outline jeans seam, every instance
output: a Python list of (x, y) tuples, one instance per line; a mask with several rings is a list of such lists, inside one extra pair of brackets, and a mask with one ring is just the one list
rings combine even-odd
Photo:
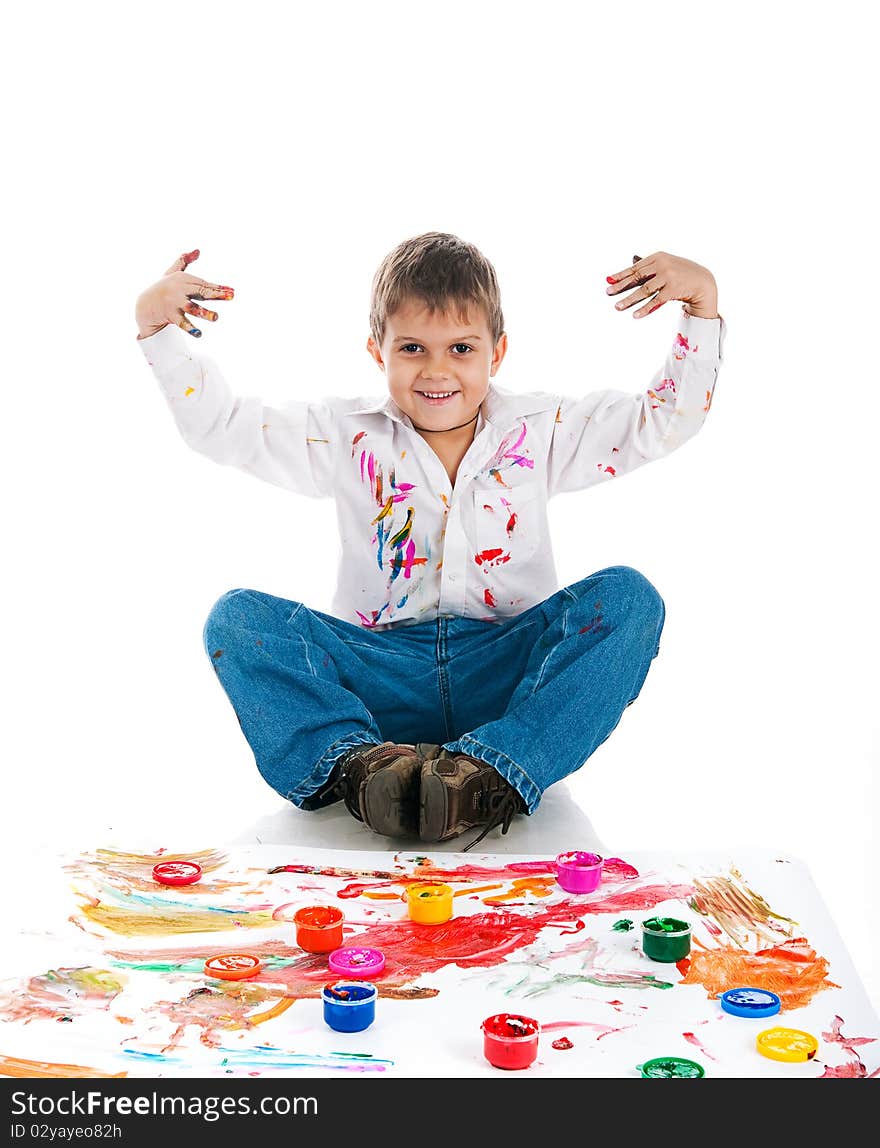
[[(536, 802), (540, 801), (541, 791), (529, 774), (517, 763), (503, 752), (486, 745), (468, 734), (464, 734), (456, 740), (476, 747), (485, 753), (493, 756), (497, 759), (502, 759), (508, 763), (512, 770), (526, 781), (530, 790), (535, 794)], [(497, 762), (482, 757), (488, 764), (497, 769)], [(523, 795), (529, 807), (529, 812), (533, 811), (531, 801)], [(502, 774), (510, 784), (514, 784), (508, 776)]]
[[(367, 737), (348, 734), (331, 744), (318, 760), (311, 774), (296, 787), (286, 794), (286, 799), (295, 803), (295, 797), (305, 798), (316, 792), (329, 778), (336, 763), (344, 754), (362, 744), (376, 745), (381, 743)], [(330, 765), (323, 776), (315, 780), (316, 774), (322, 772), (321, 767), (325, 760)]]

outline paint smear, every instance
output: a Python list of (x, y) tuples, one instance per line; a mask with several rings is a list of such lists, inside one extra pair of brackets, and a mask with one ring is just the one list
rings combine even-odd
[(880, 1075), (880, 1068), (868, 1076), (867, 1069), (855, 1049), (865, 1044), (872, 1043), (877, 1039), (873, 1037), (844, 1037), (842, 1031), (843, 1019), (835, 1014), (830, 1031), (821, 1033), (823, 1040), (831, 1044), (836, 1043), (840, 1044), (849, 1058), (844, 1064), (837, 1066), (826, 1066), (821, 1078), (856, 1079), (872, 1078)]
[(30, 1060), (0, 1055), (0, 1075), (8, 1077), (26, 1078), (127, 1078), (127, 1072), (110, 1073), (86, 1066)]
[(712, 1055), (695, 1035), (693, 1032), (684, 1032), (682, 1035), (686, 1041), (696, 1047), (707, 1058), (717, 1062), (718, 1058)]
[[(80, 914), (89, 921), (113, 933), (129, 936), (214, 932), (245, 928), (264, 928), (272, 925), (272, 914), (264, 911), (231, 910), (222, 908), (201, 909), (184, 906), (177, 908), (159, 902), (154, 909), (131, 909), (109, 904), (96, 898), (89, 898), (81, 905)], [(77, 923), (75, 917), (70, 917), (71, 922)]]
[[(394, 1065), (394, 1060), (381, 1059), (366, 1053), (335, 1052), (327, 1055), (314, 1054), (284, 1050), (275, 1046), (263, 1045), (250, 1049), (232, 1049), (219, 1045), (216, 1050), (220, 1057), (217, 1066), (219, 1070), (231, 1073), (236, 1069), (256, 1070), (261, 1071), (297, 1068), (319, 1068), (358, 1073), (383, 1072)], [(132, 1049), (126, 1049), (126, 1056), (155, 1065), (189, 1065), (190, 1061), (182, 1058)]]
[(745, 948), (750, 932), (763, 941), (774, 943), (782, 936), (790, 938), (797, 923), (772, 909), (762, 897), (747, 887), (738, 869), (730, 868), (730, 877), (693, 878), (694, 892), (690, 907), (702, 915), (712, 917), (725, 933), (738, 945)]
[(691, 950), (691, 955), (676, 964), (683, 974), (681, 984), (702, 984), (710, 997), (715, 998), (732, 985), (746, 985), (771, 991), (780, 997), (781, 1011), (805, 1006), (823, 989), (841, 987), (827, 978), (828, 960), (817, 955), (805, 938), (799, 937), (751, 954), (729, 946), (711, 950)]
[(111, 1003), (124, 988), (128, 978), (123, 974), (89, 966), (77, 968), (63, 968), (30, 978), (23, 989), (13, 990), (4, 996), (0, 1002), (0, 1016), (7, 1021), (21, 1020), (27, 1022), (36, 1018), (68, 1019), (94, 1009), (108, 1009)]

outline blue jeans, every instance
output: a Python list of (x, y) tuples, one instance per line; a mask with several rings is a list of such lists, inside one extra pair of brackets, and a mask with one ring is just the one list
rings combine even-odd
[(355, 746), (382, 742), (439, 744), (488, 762), (517, 789), (532, 814), (547, 787), (579, 769), (618, 724), (625, 708), (638, 696), (658, 647), (666, 613), (663, 600), (649, 581), (633, 568), (615, 565), (561, 589), (542, 602), (500, 623), (450, 615), (376, 632), (291, 601), (249, 589), (230, 590), (215, 603), (204, 626), (205, 647), (266, 783), (298, 807), (315, 808), (308, 799), (324, 785), (339, 758)]

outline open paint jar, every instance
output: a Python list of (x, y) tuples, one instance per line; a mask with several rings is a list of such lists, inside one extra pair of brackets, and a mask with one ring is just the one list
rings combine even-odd
[(293, 918), (296, 929), (296, 944), (307, 952), (318, 953), (330, 952), (341, 947), (343, 937), (343, 912), (335, 906), (308, 906), (297, 911)]
[(643, 1078), (702, 1078), (705, 1074), (703, 1067), (697, 1062), (686, 1058), (678, 1057), (658, 1057), (636, 1066)]
[(770, 991), (751, 987), (738, 987), (724, 992), (720, 998), (721, 1007), (726, 1012), (739, 1017), (756, 1018), (763, 1018), (779, 1013), (781, 1006), (781, 999), (777, 994)]
[(776, 1027), (761, 1031), (756, 1038), (757, 1049), (762, 1055), (771, 1059), (787, 1062), (805, 1062), (813, 1058), (818, 1050), (818, 1041), (812, 1034), (799, 1030), (781, 1027)]
[(157, 864), (152, 868), (152, 874), (155, 881), (168, 886), (184, 886), (194, 884), (202, 878), (202, 870), (198, 863), (186, 861), (171, 861)]
[(687, 922), (676, 918), (659, 916), (646, 919), (642, 924), (642, 948), (645, 955), (656, 962), (673, 963), (689, 955), (691, 944), (691, 925)]
[(204, 962), (204, 972), (211, 977), (224, 980), (243, 980), (258, 975), (262, 970), (262, 963), (259, 958), (250, 954), (234, 953), (217, 954)]
[(406, 890), (406, 897), (409, 916), (412, 921), (422, 924), (438, 924), (447, 922), (453, 916), (453, 892), (449, 884), (415, 883), (409, 885)]
[(556, 859), (557, 882), (565, 891), (577, 894), (593, 892), (600, 884), (602, 873), (603, 858), (595, 853), (579, 851), (569, 851), (558, 855)]
[(490, 1016), (484, 1020), (481, 1027), (484, 1035), (484, 1054), (489, 1063), (496, 1067), (506, 1069), (523, 1069), (529, 1067), (536, 1058), (541, 1025), (533, 1018), (512, 1014), (503, 1013)]
[(328, 1026), (338, 1032), (357, 1032), (366, 1029), (374, 1020), (378, 990), (375, 985), (355, 980), (342, 979), (325, 985), (322, 990), (323, 1012), (324, 1019)]
[(334, 975), (362, 980), (368, 980), (380, 975), (384, 969), (386, 962), (383, 953), (376, 949), (363, 947), (349, 947), (338, 949), (332, 952), (328, 959), (328, 965), (330, 970)]

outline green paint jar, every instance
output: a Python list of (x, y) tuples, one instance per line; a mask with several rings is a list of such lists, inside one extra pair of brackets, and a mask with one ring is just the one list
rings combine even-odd
[(689, 1059), (673, 1056), (652, 1059), (636, 1067), (643, 1078), (703, 1078), (705, 1074), (703, 1067), (698, 1063)]
[(669, 917), (652, 917), (642, 922), (642, 948), (645, 955), (655, 962), (674, 963), (689, 955), (691, 945), (691, 925), (686, 921)]

